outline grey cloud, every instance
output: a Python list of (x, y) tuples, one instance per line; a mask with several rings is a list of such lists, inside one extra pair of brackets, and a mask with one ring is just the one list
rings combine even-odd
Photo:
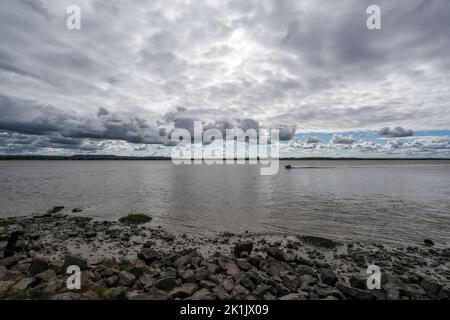
[(413, 131), (409, 129), (407, 130), (401, 127), (396, 127), (392, 129), (389, 127), (384, 127), (378, 131), (378, 135), (385, 137), (395, 138), (400, 137), (409, 137), (414, 135)]
[(305, 142), (308, 144), (310, 144), (321, 143), (321, 139), (319, 137), (313, 136), (309, 136), (305, 138)]
[(295, 136), (296, 128), (295, 126), (285, 126), (287, 125), (278, 127), (279, 133), (279, 139), (282, 141), (286, 141), (290, 140)]
[(0, 95), (0, 130), (6, 130), (24, 134), (37, 135), (45, 135), (50, 137), (50, 142), (54, 142), (59, 139), (58, 143), (69, 144), (70, 139), (88, 139), (121, 140), (133, 143), (158, 144), (164, 144), (169, 143), (167, 138), (159, 135), (159, 130), (155, 124), (149, 123), (145, 119), (135, 116), (117, 113), (111, 113), (104, 108), (100, 108), (97, 113), (97, 117), (84, 117), (71, 113), (62, 111), (51, 105), (45, 104), (40, 104), (34, 101), (16, 100)]

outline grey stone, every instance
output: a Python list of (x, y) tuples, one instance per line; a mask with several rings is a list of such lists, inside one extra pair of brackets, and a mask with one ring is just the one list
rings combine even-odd
[(177, 283), (176, 277), (165, 277), (156, 281), (155, 286), (158, 289), (166, 291), (169, 291), (173, 289), (178, 286), (178, 281)]
[(337, 283), (338, 279), (338, 278), (334, 271), (330, 269), (321, 269), (319, 270), (321, 281), (324, 283), (328, 285), (333, 286)]
[(267, 285), (258, 285), (252, 292), (252, 294), (258, 297), (262, 297), (264, 294), (271, 291), (271, 287)]
[(80, 300), (81, 298), (81, 294), (79, 293), (67, 292), (65, 293), (61, 293), (54, 296), (53, 296), (52, 300)]
[(65, 256), (64, 261), (64, 269), (66, 269), (70, 266), (73, 265), (77, 266), (82, 270), (86, 268), (87, 264), (87, 260), (81, 257), (74, 255), (69, 254)]
[(9, 290), (14, 286), (15, 282), (16, 281), (0, 281), (0, 298), (1, 298), (5, 297)]
[(194, 283), (186, 283), (182, 285), (182, 286), (174, 288), (169, 294), (170, 297), (174, 299), (177, 298), (183, 299), (192, 296), (197, 289), (199, 287)]
[(33, 257), (31, 263), (30, 269), (30, 273), (33, 275), (39, 274), (39, 273), (43, 272), (48, 269), (49, 265), (48, 259), (40, 257)]
[(57, 275), (56, 274), (53, 270), (50, 269), (36, 275), (36, 278), (42, 281), (47, 282), (48, 282), (55, 279)]
[(194, 300), (216, 300), (217, 298), (217, 296), (213, 293), (211, 292), (207, 289), (200, 289), (191, 296), (191, 299)]
[(425, 277), (420, 284), (427, 294), (433, 297), (437, 297), (438, 296), (441, 289), (442, 289), (442, 285), (438, 283), (432, 279), (428, 277)]
[(351, 287), (363, 290), (367, 290), (368, 289), (367, 284), (367, 280), (369, 276), (368, 274), (363, 273), (359, 273), (357, 274), (353, 274), (350, 278), (349, 280)]
[(233, 279), (229, 278), (228, 278), (223, 281), (222, 285), (226, 291), (231, 291), (234, 287), (235, 284), (234, 283)]
[(301, 278), (294, 275), (286, 275), (282, 277), (282, 281), (283, 285), (291, 291), (296, 291), (299, 286), (300, 286), (301, 282)]
[(138, 255), (139, 259), (143, 260), (145, 263), (149, 264), (156, 260), (160, 257), (160, 253), (155, 250), (151, 248), (144, 248)]
[(236, 263), (236, 264), (241, 270), (246, 271), (250, 270), (251, 268), (251, 267), (250, 263), (244, 260), (238, 260)]
[(350, 298), (354, 300), (375, 300), (374, 296), (371, 292), (358, 289), (350, 287), (338, 282), (336, 287), (341, 293)]
[(135, 282), (136, 278), (136, 276), (129, 272), (124, 270), (125, 271), (121, 271), (118, 276), (118, 284), (121, 286), (129, 287)]
[(191, 283), (195, 282), (195, 275), (193, 270), (186, 270), (181, 276), (182, 279), (187, 283)]
[(116, 300), (122, 300), (126, 298), (126, 294), (128, 290), (128, 288), (121, 286), (117, 287), (116, 287), (108, 289), (105, 294), (107, 298), (107, 299)]
[(275, 259), (280, 261), (284, 261), (285, 259), (283, 250), (279, 249), (281, 248), (273, 247), (267, 247), (266, 250), (267, 255)]
[(249, 255), (250, 255), (253, 249), (253, 242), (247, 241), (245, 242), (240, 242), (235, 244), (234, 251), (233, 251), (235, 256), (237, 257), (241, 257), (241, 255), (244, 251), (245, 252)]
[(8, 270), (0, 279), (2, 281), (12, 281), (17, 282), (23, 278), (23, 274), (20, 272), (16, 271), (12, 271)]
[(279, 298), (279, 300), (307, 300), (307, 294), (305, 293), (291, 293), (286, 295), (285, 295)]
[(197, 271), (195, 273), (195, 277), (196, 281), (199, 281), (207, 278), (210, 274), (209, 270), (205, 267), (204, 267), (197, 269)]

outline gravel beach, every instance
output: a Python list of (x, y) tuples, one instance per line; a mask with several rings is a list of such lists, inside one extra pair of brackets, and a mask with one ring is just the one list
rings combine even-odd
[[(13, 251), (0, 259), (0, 299), (31, 299), (84, 300), (107, 299), (151, 300), (183, 299), (198, 300), (315, 300), (320, 299), (385, 300), (450, 299), (450, 247), (435, 244), (429, 239), (423, 245), (405, 246), (355, 242), (340, 243), (329, 239), (303, 235), (289, 236), (245, 233), (241, 234), (224, 233), (209, 237), (190, 234), (171, 234), (160, 228), (145, 224), (130, 224), (117, 221), (99, 221), (84, 217), (61, 214), (57, 208), (46, 214), (0, 220), (0, 247), (2, 254)], [(67, 284), (67, 267), (71, 265), (79, 266), (81, 271), (81, 288), (69, 290)], [(381, 268), (381, 289), (368, 290), (367, 284), (369, 264)]]

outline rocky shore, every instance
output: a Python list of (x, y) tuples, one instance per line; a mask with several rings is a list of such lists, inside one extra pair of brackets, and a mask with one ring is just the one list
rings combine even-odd
[[(45, 214), (0, 220), (0, 299), (53, 299), (62, 300), (85, 299), (127, 299), (131, 300), (180, 299), (207, 300), (264, 299), (299, 300), (328, 299), (379, 300), (450, 299), (450, 248), (436, 246), (429, 240), (422, 245), (410, 246), (390, 246), (379, 244), (354, 242), (340, 243), (317, 237), (244, 234), (221, 234), (214, 237), (204, 237), (196, 235), (173, 235), (150, 224), (127, 223), (123, 221), (96, 221), (88, 218), (61, 214), (58, 207)], [(67, 268), (71, 264), (81, 268), (81, 290), (71, 290), (67, 289)], [(368, 265), (377, 265), (381, 270), (381, 289), (369, 290), (366, 286)]]

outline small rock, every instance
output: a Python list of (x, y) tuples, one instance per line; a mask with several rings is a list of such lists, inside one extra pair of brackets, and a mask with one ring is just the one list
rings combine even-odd
[(232, 289), (231, 294), (234, 300), (243, 300), (251, 293), (246, 288), (241, 285), (237, 284), (239, 285), (234, 286), (233, 291)]
[(46, 282), (50, 282), (50, 281), (55, 279), (56, 278), (56, 274), (53, 270), (49, 269), (49, 270), (43, 272), (36, 275), (36, 278), (42, 281)]
[(65, 256), (64, 261), (64, 267), (66, 270), (69, 266), (73, 265), (77, 266), (82, 270), (86, 268), (87, 264), (87, 260), (75, 255), (74, 255), (69, 254)]
[(55, 207), (47, 211), (48, 214), (54, 214), (58, 213), (64, 209), (66, 207), (62, 206), (55, 206)]
[(338, 282), (336, 288), (346, 296), (354, 300), (374, 300), (375, 298), (372, 294), (371, 292), (358, 289), (350, 287)]
[(2, 277), (8, 270), (5, 266), (1, 265), (0, 266), (0, 280)]
[(0, 260), (0, 266), (3, 266), (7, 268), (8, 269), (12, 268), (14, 266), (18, 263), (20, 259), (16, 256), (12, 256), (10, 257), (4, 258)]
[(301, 282), (300, 278), (294, 275), (286, 275), (282, 277), (282, 279), (283, 285), (291, 291), (296, 291), (299, 286), (300, 286)]
[(195, 282), (195, 275), (193, 270), (186, 270), (181, 276), (185, 283), (191, 283)]
[(191, 296), (191, 300), (216, 300), (217, 296), (213, 293), (211, 292), (207, 289), (200, 289), (200, 290), (196, 292)]
[(118, 276), (117, 275), (113, 275), (109, 277), (105, 280), (105, 282), (108, 287), (112, 287), (116, 284), (118, 280)]
[(149, 264), (159, 258), (160, 254), (155, 250), (151, 248), (144, 248), (138, 255), (139, 259), (143, 260), (146, 264)]
[(121, 286), (120, 287), (116, 287), (108, 289), (105, 294), (106, 298), (112, 300), (122, 300), (126, 298), (126, 292), (129, 290), (125, 287)]
[(44, 291), (45, 294), (52, 295), (56, 294), (57, 292), (63, 288), (63, 283), (65, 284), (64, 288), (66, 288), (66, 283), (61, 280), (57, 279), (48, 283), (45, 288)]
[(424, 239), (424, 244), (428, 246), (434, 246), (435, 243), (430, 239)]
[(129, 272), (124, 270), (119, 273), (119, 277), (118, 275), (119, 280), (118, 284), (127, 287), (129, 287), (135, 282), (136, 278), (133, 274)]
[(283, 250), (279, 249), (281, 248), (273, 247), (267, 247), (266, 250), (267, 255), (275, 259), (280, 261), (284, 261), (285, 259)]
[(208, 277), (210, 274), (209, 270), (205, 267), (201, 267), (203, 268), (200, 268), (196, 271), (195, 276), (196, 281), (199, 281), (204, 279)]
[(437, 297), (442, 287), (443, 286), (432, 279), (427, 277), (428, 278), (423, 279), (421, 283), (420, 284), (427, 294), (433, 297)]
[(99, 300), (99, 296), (93, 291), (90, 290), (82, 294), (81, 299), (84, 300)]
[(67, 293), (61, 293), (54, 296), (53, 296), (52, 300), (80, 300), (81, 298), (81, 294), (77, 293), (69, 292), (65, 292)]
[(34, 257), (33, 258), (31, 261), (30, 272), (33, 275), (43, 272), (48, 269), (48, 261), (46, 258)]
[(307, 300), (307, 294), (305, 293), (291, 293), (286, 295), (285, 295), (279, 298), (279, 300)]
[(0, 281), (0, 298), (1, 298), (5, 297), (9, 290), (14, 286), (15, 282), (16, 281)]
[(155, 283), (155, 287), (158, 289), (166, 291), (169, 291), (173, 289), (178, 286), (178, 284), (176, 280), (176, 277), (166, 277), (160, 279)]
[(253, 242), (248, 241), (244, 242), (236, 243), (235, 247), (234, 248), (234, 255), (237, 257), (241, 257), (241, 255), (243, 252), (247, 252), (248, 255), (250, 255), (253, 248)]
[(266, 293), (271, 291), (271, 287), (267, 285), (259, 285), (253, 290), (252, 294), (258, 297), (261, 297), (265, 295)]
[(367, 284), (368, 274), (360, 273), (359, 273), (351, 276), (349, 280), (351, 287), (363, 290), (367, 290), (368, 289)]
[(337, 283), (338, 279), (338, 278), (334, 271), (330, 269), (321, 269), (319, 270), (321, 281), (324, 283), (328, 285), (333, 286)]
[(234, 287), (234, 281), (230, 278), (228, 278), (223, 281), (222, 285), (226, 291), (231, 291)]
[(90, 230), (85, 233), (85, 234), (87, 238), (93, 238), (97, 236), (97, 233), (94, 231)]
[(246, 271), (250, 270), (251, 268), (251, 267), (250, 263), (244, 260), (238, 260), (236, 263), (236, 264), (241, 270)]
[(9, 293), (15, 295), (13, 294), (23, 293), (35, 283), (36, 283), (36, 279), (34, 278), (23, 278), (12, 287)]
[(169, 294), (170, 297), (174, 299), (177, 298), (183, 299), (193, 295), (194, 293), (197, 289), (197, 285), (194, 283), (186, 283), (179, 287), (174, 288)]
[(55, 260), (57, 261), (52, 261), (50, 264), (50, 268), (58, 274), (65, 273), (66, 270), (64, 270), (64, 261), (62, 260)]
[(128, 300), (145, 301), (150, 300), (154, 300), (154, 296), (151, 294), (144, 293), (140, 292), (130, 292), (126, 294), (126, 299)]
[(208, 289), (210, 289), (210, 290), (217, 286), (217, 284), (207, 280), (201, 280), (199, 283), (200, 287)]

